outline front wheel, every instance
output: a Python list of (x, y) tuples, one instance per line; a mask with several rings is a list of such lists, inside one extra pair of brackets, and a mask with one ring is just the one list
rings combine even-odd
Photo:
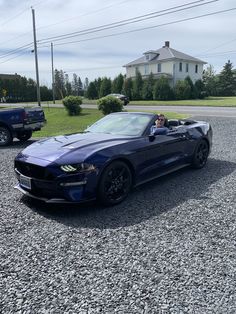
[(205, 165), (207, 161), (209, 153), (209, 147), (207, 142), (205, 141), (207, 140), (201, 140), (197, 145), (195, 150), (192, 162), (192, 167), (198, 169), (203, 168)]
[(114, 205), (119, 203), (123, 201), (127, 196), (131, 188), (132, 184), (132, 175), (130, 170), (127, 164), (121, 161), (115, 161), (108, 165), (105, 169), (102, 174), (99, 182), (98, 191), (98, 198), (102, 204), (107, 205)]
[(11, 132), (5, 127), (0, 127), (0, 146), (4, 146), (8, 145), (12, 143), (13, 139)]
[(31, 139), (32, 134), (32, 130), (26, 130), (28, 131), (24, 131), (18, 134), (17, 135), (17, 139), (19, 139), (21, 141), (27, 141), (30, 137)]

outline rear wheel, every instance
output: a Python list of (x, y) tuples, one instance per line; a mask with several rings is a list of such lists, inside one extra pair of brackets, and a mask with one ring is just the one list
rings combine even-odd
[(98, 197), (101, 203), (105, 205), (114, 205), (119, 203), (123, 201), (127, 196), (131, 188), (132, 184), (132, 175), (130, 170), (127, 164), (121, 161), (115, 161), (108, 165), (102, 174), (99, 184), (98, 191)]
[(32, 130), (26, 130), (28, 131), (24, 131), (18, 134), (17, 135), (17, 139), (19, 139), (21, 141), (27, 141), (30, 137), (31, 139), (32, 134)]
[(207, 161), (209, 153), (209, 147), (207, 142), (205, 141), (207, 140), (201, 140), (197, 145), (197, 147), (196, 147), (192, 162), (192, 167), (198, 169), (203, 168), (205, 165)]
[(5, 127), (1, 126), (3, 127), (0, 127), (0, 146), (4, 146), (8, 145), (12, 143), (13, 139), (11, 132)]

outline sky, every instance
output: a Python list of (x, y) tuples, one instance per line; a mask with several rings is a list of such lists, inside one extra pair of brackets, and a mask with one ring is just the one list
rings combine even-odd
[(108, 77), (112, 79), (121, 73), (126, 74), (124, 65), (142, 56), (145, 51), (159, 49), (164, 45), (165, 41), (169, 41), (172, 48), (207, 62), (206, 66), (212, 65), (216, 73), (220, 72), (226, 62), (230, 59), (236, 69), (236, 0), (168, 0), (164, 1), (158, 0), (61, 0), (0, 0), (0, 74), (17, 74), (36, 80), (33, 26), (33, 11), (35, 19), (35, 31), (37, 43), (38, 66), (40, 84), (50, 87), (52, 80), (52, 64), (54, 69), (63, 70), (71, 81), (74, 72), (84, 81), (86, 77), (91, 81), (99, 77)]

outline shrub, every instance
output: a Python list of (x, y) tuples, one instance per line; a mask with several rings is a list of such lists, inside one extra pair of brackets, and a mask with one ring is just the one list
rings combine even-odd
[(78, 96), (66, 96), (62, 101), (62, 102), (65, 107), (67, 111), (70, 116), (74, 116), (79, 115), (82, 109), (80, 105), (82, 104), (82, 98)]
[(177, 100), (191, 99), (191, 88), (188, 82), (185, 80), (181, 81), (181, 80), (177, 82), (174, 89), (175, 91), (175, 95)]
[(154, 86), (154, 99), (159, 100), (170, 100), (174, 99), (174, 94), (173, 90), (170, 86), (168, 82), (168, 79), (162, 76), (161, 78), (157, 79), (157, 80)]
[(122, 102), (118, 99), (112, 96), (101, 97), (97, 102), (99, 111), (100, 110), (105, 115), (115, 112), (119, 112), (122, 111), (123, 107), (123, 106)]

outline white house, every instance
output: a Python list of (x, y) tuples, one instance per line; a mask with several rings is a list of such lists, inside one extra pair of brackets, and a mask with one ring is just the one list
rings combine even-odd
[(188, 75), (192, 80), (194, 82), (202, 78), (203, 66), (206, 62), (178, 51), (171, 48), (169, 41), (166, 41), (164, 46), (157, 50), (151, 50), (144, 53), (143, 56), (125, 65), (126, 69), (126, 78), (134, 78), (137, 70), (140, 72), (143, 78), (147, 78), (151, 72), (157, 78), (163, 76), (168, 77), (170, 86), (174, 86), (178, 80), (184, 80)]

